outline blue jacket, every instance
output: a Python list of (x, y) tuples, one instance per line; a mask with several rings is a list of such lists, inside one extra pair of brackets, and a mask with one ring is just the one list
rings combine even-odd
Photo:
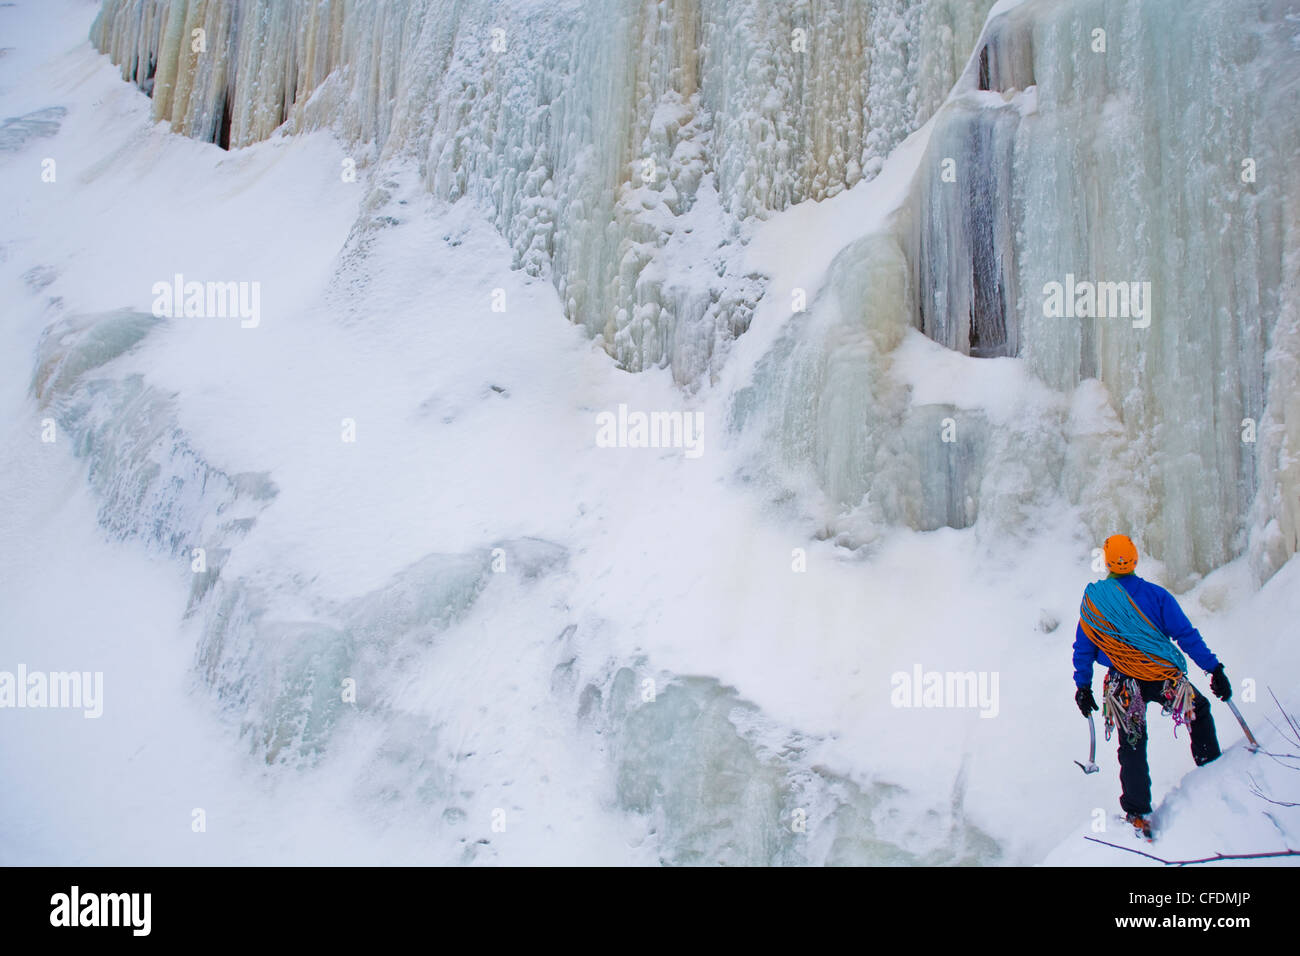
[[(1211, 672), (1219, 666), (1219, 660), (1208, 648), (1198, 631), (1191, 624), (1172, 595), (1166, 590), (1133, 574), (1112, 575), (1124, 588), (1142, 613), (1163, 633), (1175, 641), (1184, 653), (1206, 672)], [(1108, 658), (1084, 633), (1082, 627), (1077, 625), (1073, 651), (1074, 676), (1076, 687), (1090, 686), (1094, 662), (1109, 670), (1112, 665)]]

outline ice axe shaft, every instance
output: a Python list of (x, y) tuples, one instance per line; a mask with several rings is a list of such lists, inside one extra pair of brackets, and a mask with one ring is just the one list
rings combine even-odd
[(1252, 753), (1260, 750), (1259, 745), (1234, 702), (1230, 698), (1225, 702), (1232, 712), (1241, 727), (1248, 742), (1247, 749)]
[(1087, 718), (1089, 723), (1090, 735), (1090, 743), (1089, 760), (1086, 765), (1078, 761), (1074, 761), (1081, 769), (1085, 774), (1089, 774), (1098, 772), (1099, 768), (1095, 761), (1096, 743), (1095, 724), (1092, 716), (1090, 713)]

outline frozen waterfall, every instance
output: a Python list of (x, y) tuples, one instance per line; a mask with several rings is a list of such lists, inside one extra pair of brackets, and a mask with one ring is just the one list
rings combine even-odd
[[(550, 841), (594, 827), (600, 799), (645, 823), (642, 854), (669, 863), (989, 863), (1021, 853), (988, 831), (990, 792), (966, 801), (979, 718), (944, 739), (919, 720), (901, 734), (849, 664), (914, 652), (909, 608), (872, 632), (859, 604), (827, 609), (818, 596), (859, 587), (862, 566), (912, 528), (928, 547), (993, 555), (1055, 535), (1082, 556), (1107, 533), (1129, 529), (1175, 591), (1244, 555), (1262, 585), (1300, 546), (1300, 137), (1300, 18), (1281, 0), (1243, 0), (1228, 17), (1214, 0), (794, 0), (501, 0), (103, 0), (90, 40), (147, 96), (105, 79), (185, 139), (168, 141), (229, 162), (210, 172), (212, 193), (253, 192), (258, 152), (317, 138), (360, 179), (360, 198), (331, 199), (354, 225), (331, 263), (326, 291), (295, 275), (287, 321), (260, 329), (257, 348), (108, 301), (77, 312), (49, 296), (29, 394), (84, 461), (103, 529), (191, 565), (185, 623), (195, 638), (193, 672), (259, 762), (305, 770), (334, 756), (364, 802), (436, 827), (462, 863), (498, 859), (481, 825), (497, 808), (545, 821)], [(590, 456), (589, 412), (635, 394), (707, 409), (717, 474)], [(724, 497), (758, 502), (779, 532), (719, 518), (721, 554), (697, 592), (671, 572)], [(807, 682), (777, 693), (746, 669), (788, 606), (803, 611), (796, 642)], [(251, 389), (286, 375), (240, 405), (205, 365), (174, 372), (164, 362), (208, 348), (232, 366), (231, 378)], [(333, 427), (362, 404), (372, 459), (338, 457)], [(804, 546), (823, 559), (823, 591), (797, 599), (785, 565)], [(471, 309), (498, 280), (523, 303), (506, 332)], [(55, 106), (14, 120), (14, 148), (56, 133), (66, 114)], [(835, 718), (806, 733), (789, 700), (824, 686)], [(931, 767), (876, 773), (892, 754), (897, 749), (937, 739)], [(840, 712), (856, 714), (861, 750), (835, 749)], [(285, 434), (239, 416), (264, 401)], [(720, 650), (695, 658), (672, 624)], [(29, 281), (33, 296), (60, 279), (54, 267)], [(635, 539), (644, 569), (614, 560)], [(351, 680), (368, 692), (345, 705), (337, 688)], [(82, 182), (122, 173), (105, 159)]]
[(552, 275), (570, 319), (585, 326), (629, 370), (670, 364), (679, 383), (695, 383), (716, 364), (729, 341), (745, 330), (762, 286), (740, 272), (736, 254), (742, 222), (805, 200), (827, 198), (875, 174), (885, 156), (941, 103), (968, 55), (992, 0), (864, 0), (843, 5), (710, 0), (595, 0), (549, 4), (441, 4), (418, 0), (106, 0), (91, 34), (95, 44), (153, 97), (153, 114), (187, 135), (238, 148), (277, 131), (332, 127), (356, 147), (359, 162), (414, 156), (430, 191), (451, 201), (467, 195), (483, 205), (513, 247), (516, 268)]
[[(1300, 236), (1294, 157), (1300, 149), (1300, 119), (1287, 103), (1300, 89), (1296, 18), (1274, 3), (1249, 3), (1228, 18), (1216, 3), (1031, 2), (996, 9), (961, 80), (937, 115), (907, 201), (885, 233), (846, 248), (832, 266), (823, 298), (793, 322), (736, 406), (744, 423), (763, 405), (770, 438), (789, 465), (806, 469), (828, 498), (824, 521), (855, 540), (868, 540), (882, 524), (964, 527), (987, 515), (986, 533), (1025, 531), (1034, 507), (1063, 497), (1077, 506), (1096, 541), (1118, 528), (1142, 528), (1142, 544), (1165, 563), (1169, 580), (1180, 589), (1247, 550), (1262, 581), (1295, 552), (1298, 538), (1297, 426), (1292, 404), (1296, 381), (1296, 243)], [(995, 413), (983, 399), (923, 405), (903, 398), (909, 375), (893, 368), (903, 327), (911, 325), (950, 350), (975, 357), (1018, 356), (1035, 383), (1056, 396)], [(953, 373), (970, 384), (999, 374), (969, 362)], [(1203, 80), (1188, 88), (1178, 65), (1196, 63)], [(953, 421), (954, 440), (939, 445), (942, 419)], [(1051, 302), (1053, 283), (1069, 308)]]

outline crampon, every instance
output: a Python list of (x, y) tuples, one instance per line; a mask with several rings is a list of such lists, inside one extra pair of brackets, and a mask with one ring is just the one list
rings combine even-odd
[(1154, 838), (1151, 820), (1149, 815), (1146, 816), (1130, 813), (1126, 815), (1126, 822), (1133, 827), (1135, 836), (1147, 842), (1152, 842)]

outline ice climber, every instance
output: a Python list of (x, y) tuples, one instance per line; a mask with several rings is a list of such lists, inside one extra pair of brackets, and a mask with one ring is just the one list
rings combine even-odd
[(1210, 690), (1221, 700), (1229, 700), (1232, 691), (1222, 665), (1168, 591), (1135, 575), (1138, 553), (1135, 544), (1125, 535), (1113, 535), (1103, 543), (1108, 576), (1085, 587), (1073, 649), (1076, 704), (1085, 717), (1098, 709), (1091, 687), (1094, 662), (1108, 669), (1103, 683), (1103, 713), (1107, 740), (1118, 725), (1122, 809), (1140, 837), (1151, 839), (1151, 787), (1146, 751), (1147, 741), (1146, 704), (1158, 701), (1177, 725), (1189, 726), (1192, 758), (1199, 767), (1217, 758), (1221, 753), (1208, 700), (1188, 680), (1185, 654), (1210, 675)]

